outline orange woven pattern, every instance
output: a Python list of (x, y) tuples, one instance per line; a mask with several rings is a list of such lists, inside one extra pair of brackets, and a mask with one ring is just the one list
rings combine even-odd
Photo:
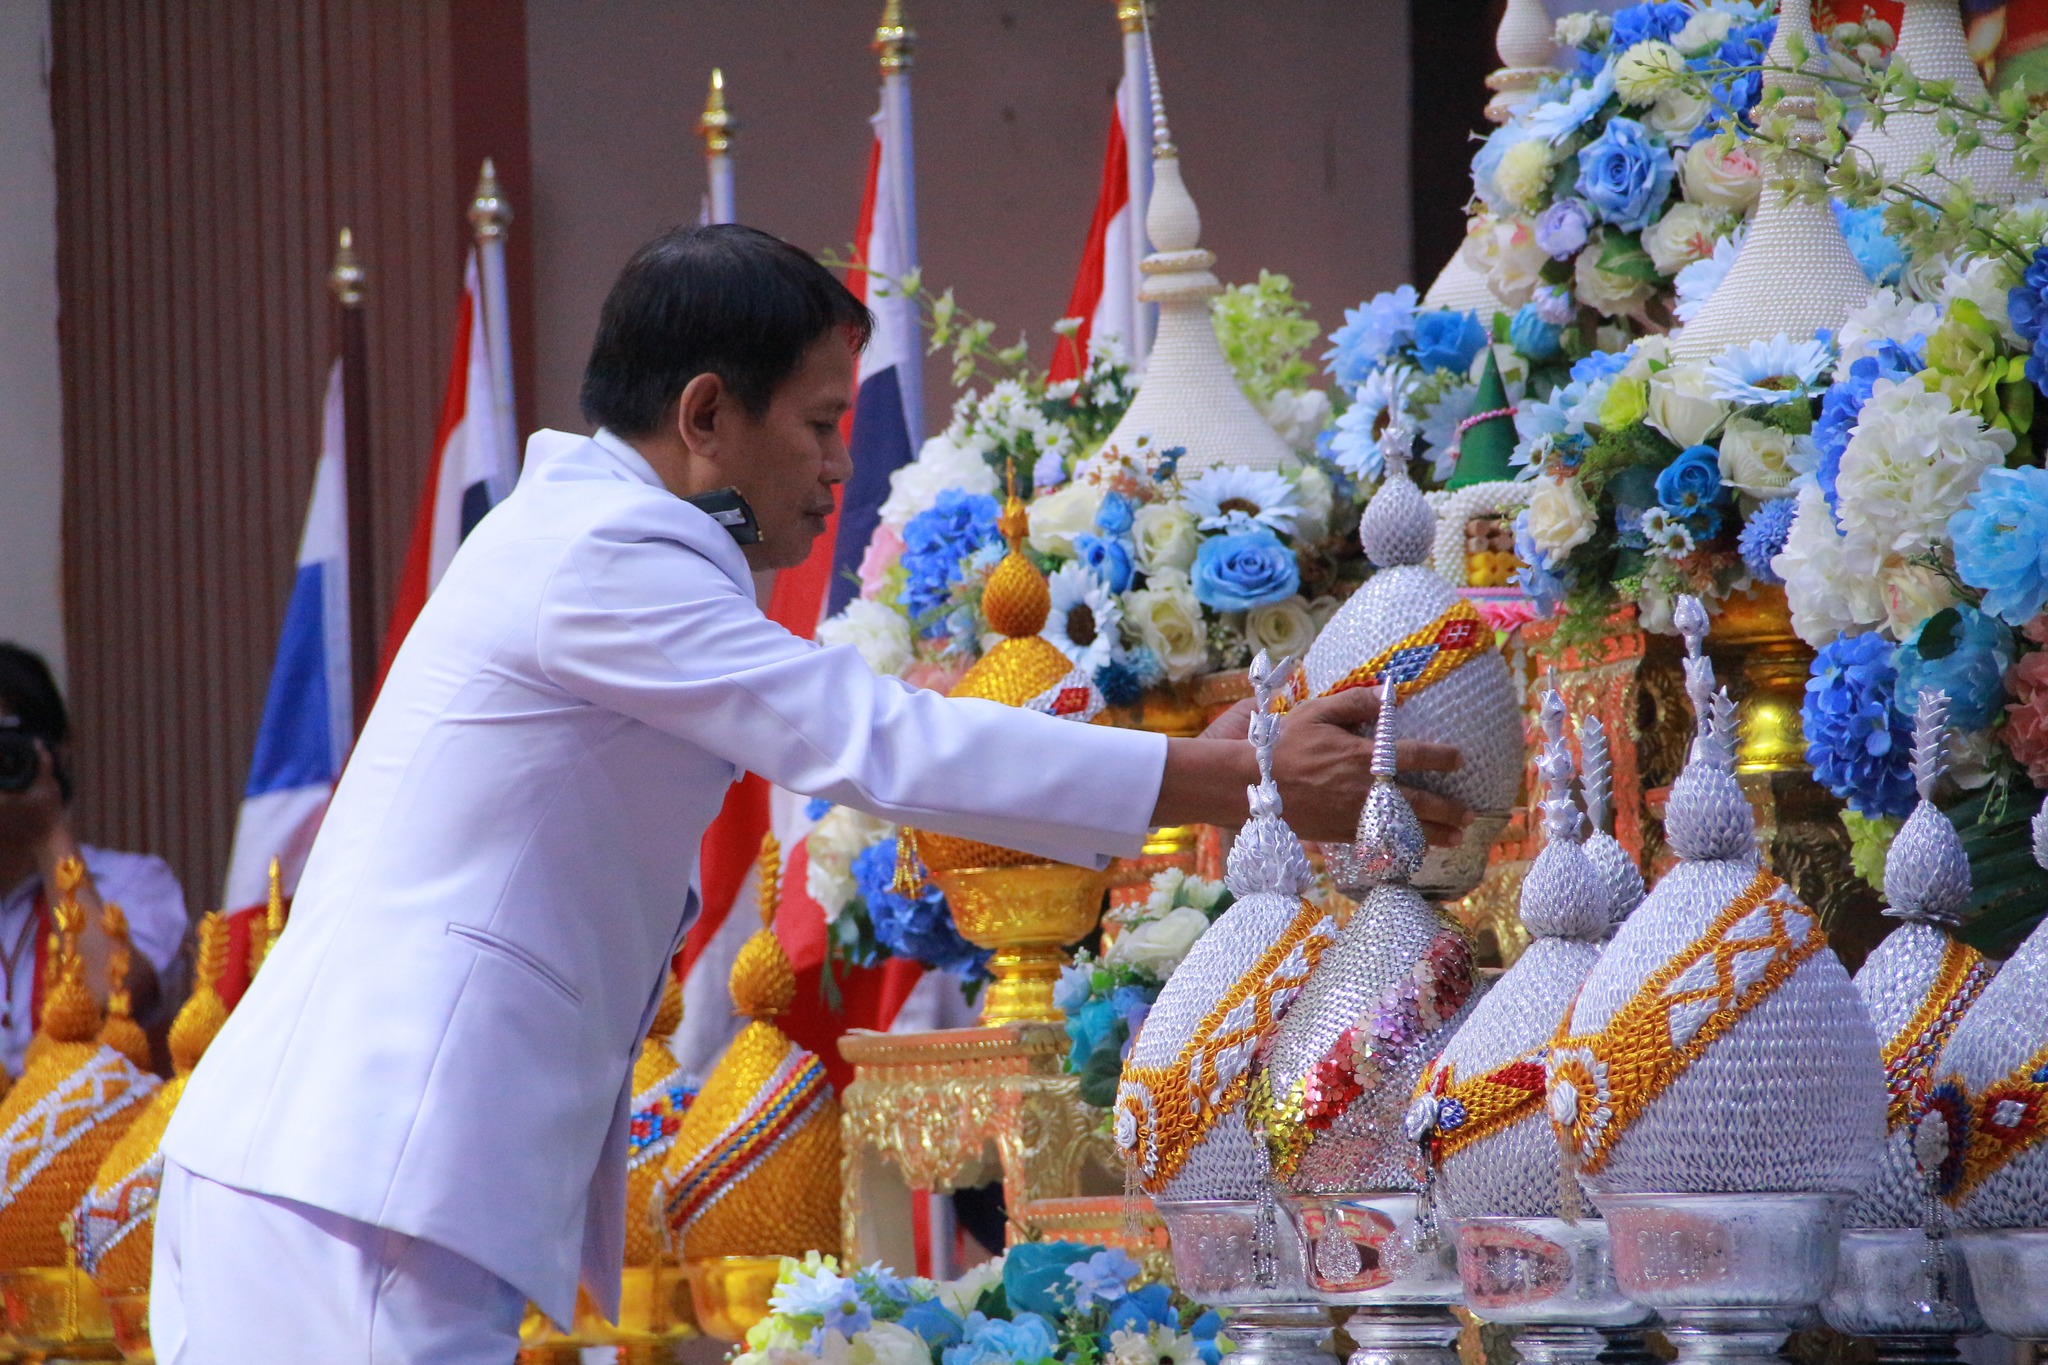
[[(1391, 673), (1396, 682), (1397, 697), (1404, 701), (1470, 660), (1494, 649), (1494, 634), (1474, 606), (1461, 598), (1432, 622), (1388, 646), (1324, 689), (1324, 697), (1357, 687), (1380, 687), (1383, 672)], [(1305, 675), (1297, 670), (1290, 692), (1295, 702), (1306, 699)]]
[(1169, 1065), (1125, 1068), (1116, 1103), (1115, 1126), (1118, 1144), (1147, 1193), (1157, 1194), (1174, 1177), (1217, 1120), (1237, 1105), (1250, 1083), (1252, 1049), (1275, 1028), (1277, 1012), (1302, 986), (1338, 932), (1334, 918), (1304, 899), (1287, 928), (1205, 1013)]
[(1912, 1017), (1881, 1049), (1888, 1090), (1888, 1129), (1916, 1122), (1922, 1114), (1939, 1054), (1958, 1022), (1997, 972), (1995, 966), (1974, 949), (1952, 938), (1947, 944), (1932, 987)]
[(86, 1265), (103, 1296), (147, 1291), (150, 1282), (153, 1241), (154, 1208), (161, 1176), (158, 1148), (186, 1082), (181, 1075), (159, 1089), (111, 1146), (74, 1218), (82, 1265)]
[(1510, 1127), (1540, 1110), (1545, 1092), (1543, 1060), (1546, 1049), (1538, 1048), (1480, 1075), (1458, 1079), (1454, 1062), (1439, 1059), (1423, 1074), (1415, 1093), (1437, 1098), (1436, 1119), (1429, 1138), (1431, 1159), (1439, 1163), (1470, 1145)]
[[(1942, 1168), (1945, 1175), (1956, 1173), (1944, 1182), (1943, 1194), (1952, 1202), (1962, 1199), (1987, 1178), (2048, 1135), (2048, 1046), (2044, 1046), (2018, 1067), (1986, 1087), (1979, 1095), (1969, 1098), (1960, 1076), (1951, 1076), (1933, 1093), (1934, 1106), (1949, 1122), (1951, 1153)], [(1959, 1134), (1958, 1119), (1968, 1126)], [(1956, 1161), (1956, 1148), (1960, 1148), (1960, 1162)]]
[(635, 1129), (627, 1176), (628, 1190), (625, 1265), (638, 1266), (654, 1264), (661, 1249), (657, 1190), (666, 1156), (674, 1145), (684, 1111), (677, 1107), (683, 1080), (681, 1068), (663, 1038), (674, 1030), (674, 1021), (665, 1031), (659, 1027), (659, 1018), (636, 1059), (633, 1078), (632, 1121)]
[(0, 1266), (0, 1271), (65, 1264), (67, 1248), (62, 1228), (90, 1187), (109, 1150), (161, 1084), (112, 1050), (95, 1043), (51, 1042), (0, 1105)]
[(996, 567), (983, 587), (982, 608), (991, 628), (1008, 637), (1036, 637), (1044, 627), (1050, 613), (1050, 594), (1046, 578), (1020, 553), (1013, 549)]
[(1055, 646), (1041, 636), (1035, 635), (1000, 641), (968, 670), (948, 694), (954, 697), (984, 699), (1019, 707), (1058, 683), (1073, 670), (1073, 663)]
[[(1759, 870), (1752, 882), (1717, 915), (1703, 934), (1653, 973), (1597, 1034), (1569, 1036), (1570, 1014), (1560, 1024), (1547, 1064), (1551, 1117), (1585, 1175), (1596, 1174), (1604, 1165), (1613, 1145), (1654, 1099), (1751, 1009), (1772, 993), (1827, 942), (1821, 927), (1769, 870)], [(1737, 960), (1763, 950), (1771, 954), (1761, 972), (1745, 970), (1746, 982), (1737, 978)], [(1750, 919), (1759, 910), (1765, 915), (1761, 924)]]

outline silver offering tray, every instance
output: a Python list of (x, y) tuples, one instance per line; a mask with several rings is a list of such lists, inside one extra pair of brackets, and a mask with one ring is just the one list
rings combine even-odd
[(1824, 1318), (1835, 1330), (1876, 1341), (1879, 1362), (1910, 1360), (1935, 1365), (1957, 1361), (1955, 1338), (1984, 1332), (1985, 1322), (1977, 1307), (1965, 1259), (1953, 1238), (1935, 1240), (1918, 1228), (1890, 1229), (1853, 1228), (1842, 1231), (1835, 1281), (1821, 1305)]
[(1228, 1334), (1238, 1348), (1230, 1358), (1239, 1365), (1338, 1365), (1330, 1346), (1329, 1318), (1305, 1282), (1301, 1247), (1291, 1223), (1269, 1201), (1193, 1200), (1154, 1200), (1154, 1206), (1167, 1228), (1176, 1279), (1183, 1293), (1207, 1306), (1229, 1310)]
[(1305, 1252), (1307, 1286), (1321, 1303), (1354, 1309), (1344, 1327), (1357, 1346), (1347, 1365), (1456, 1365), (1455, 1343), (1461, 1326), (1448, 1307), (1463, 1300), (1456, 1267), (1456, 1247), (1448, 1234), (1418, 1223), (1418, 1196), (1411, 1192), (1351, 1192), (1331, 1194), (1288, 1194), (1281, 1197)]
[(2048, 1342), (2048, 1227), (1959, 1231), (1954, 1237), (1962, 1249), (1981, 1316), (1992, 1331), (2017, 1340), (2037, 1343)]
[(1515, 1351), (1531, 1365), (1588, 1365), (1608, 1350), (1613, 1337), (1639, 1348), (1640, 1329), (1655, 1315), (1623, 1294), (1615, 1281), (1608, 1228), (1597, 1218), (1580, 1219), (1483, 1217), (1462, 1220), (1458, 1227), (1458, 1268), (1468, 1308), (1484, 1321), (1516, 1326)]

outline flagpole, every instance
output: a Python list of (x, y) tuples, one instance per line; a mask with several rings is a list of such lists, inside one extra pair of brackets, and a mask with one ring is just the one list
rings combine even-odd
[[(882, 77), (884, 119), (893, 156), (884, 160), (893, 172), (888, 185), (877, 188), (892, 195), (902, 253), (900, 258), (907, 270), (916, 271), (919, 261), (909, 72), (917, 36), (906, 21), (901, 0), (886, 0), (883, 16), (875, 32), (873, 46), (879, 58)], [(920, 447), (923, 417), (921, 327), (918, 344), (898, 374), (912, 451)]]
[(698, 122), (698, 132), (705, 145), (706, 169), (709, 196), (707, 221), (712, 224), (726, 224), (736, 222), (734, 173), (730, 155), (731, 138), (735, 123), (726, 101), (722, 69), (714, 68), (711, 74), (706, 104)]
[(1133, 293), (1130, 347), (1134, 372), (1143, 373), (1152, 343), (1153, 321), (1151, 307), (1140, 298), (1143, 278), (1142, 263), (1150, 251), (1144, 224), (1151, 186), (1152, 161), (1150, 135), (1152, 117), (1149, 80), (1149, 40), (1146, 11), (1147, 0), (1117, 0), (1117, 16), (1123, 35), (1123, 79), (1120, 86), (1125, 104), (1119, 111), (1125, 137), (1128, 182), (1129, 242), (1129, 277)]
[[(516, 468), (520, 448), (515, 407), (505, 248), (507, 229), (514, 215), (496, 177), (492, 158), (485, 158), (469, 212), (479, 257), (485, 336), (481, 339), (486, 348), (492, 378), (493, 410), (490, 416), (499, 437), (499, 449), (508, 452)], [(510, 487), (490, 489), (495, 502), (510, 494)]]
[(349, 580), (352, 709), (359, 733), (372, 695), (377, 657), (373, 595), (374, 587), (373, 489), (368, 425), (366, 336), (361, 305), (367, 276), (355, 253), (351, 228), (342, 227), (329, 283), (337, 303), (336, 320), (342, 379)]

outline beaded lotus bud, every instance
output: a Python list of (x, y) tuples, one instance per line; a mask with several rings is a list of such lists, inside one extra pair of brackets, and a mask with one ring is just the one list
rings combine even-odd
[(1686, 685), (1701, 722), (1689, 762), (1673, 785), (1665, 816), (1666, 835), (1680, 859), (1626, 921), (1589, 974), (1546, 1059), (1548, 1109), (1569, 1158), (1595, 1193), (1854, 1192), (1873, 1171), (1884, 1132), (1883, 1079), (1875, 1033), (1852, 982), (1829, 948), (1816, 916), (1760, 861), (1749, 805), (1733, 775), (1734, 711), (1702, 650), (1707, 615), (1698, 599), (1684, 598), (1673, 616), (1687, 642)]
[(836, 1255), (840, 1239), (841, 1150), (838, 1107), (820, 1060), (791, 1041), (772, 1021), (794, 1001), (794, 972), (772, 927), (779, 900), (779, 849), (764, 839), (760, 928), (744, 944), (729, 978), (735, 1011), (750, 1017), (713, 1066), (696, 1098), (681, 1112), (653, 1194), (666, 1244), (685, 1260), (732, 1256), (801, 1256), (812, 1249)]
[(1266, 1144), (1275, 1177), (1284, 1188), (1298, 1192), (1416, 1190), (1421, 1174), (1415, 1145), (1404, 1130), (1405, 1112), (1420, 1074), (1464, 1017), (1474, 993), (1470, 946), (1462, 932), (1407, 882), (1420, 844), (1420, 829), (1394, 783), (1393, 744), (1403, 707), (1397, 704), (1393, 679), (1385, 679), (1375, 735), (1374, 788), (1361, 819), (1359, 862), (1375, 865), (1377, 876), (1335, 943), (1328, 949), (1278, 1029), (1253, 1083), (1247, 1112)]
[(103, 905), (102, 927), (110, 945), (108, 965), (108, 1007), (99, 1037), (101, 1042), (113, 1048), (141, 1069), (146, 1070), (151, 1066), (149, 1041), (132, 1014), (131, 994), (127, 985), (132, 963), (132, 945), (124, 912), (118, 904), (108, 902)]
[(1598, 717), (1589, 714), (1578, 726), (1581, 760), (1580, 779), (1583, 803), (1589, 829), (1583, 844), (1585, 854), (1606, 884), (1611, 920), (1609, 934), (1638, 907), (1647, 891), (1637, 861), (1611, 832), (1611, 761), (1605, 729)]
[[(681, 1022), (683, 1007), (680, 981), (672, 965), (664, 975), (662, 993), (634, 1065), (628, 1142), (626, 1266), (650, 1265), (656, 1261), (663, 1241), (654, 1195), (667, 1157), (674, 1145), (683, 1118), (696, 1092), (670, 1048), (669, 1040)], [(779, 855), (772, 833), (764, 837), (763, 864)], [(771, 884), (763, 880), (764, 893)]]
[[(1955, 1207), (1957, 1223), (1968, 1228), (2048, 1227), (2048, 1076), (2048, 922), (2036, 928), (2006, 962), (1956, 1026), (1938, 1060), (1930, 1108), (1940, 1117), (1936, 1190)], [(2048, 808), (2033, 818), (2035, 861), (2048, 869)]]
[(1580, 814), (1569, 793), (1573, 771), (1562, 697), (1552, 689), (1542, 697), (1540, 715), (1547, 741), (1537, 766), (1546, 788), (1542, 809), (1546, 842), (1520, 887), (1519, 915), (1533, 937), (1529, 947), (1483, 997), (1421, 1078), (1407, 1121), (1435, 1169), (1439, 1196), (1453, 1217), (1549, 1217), (1561, 1215), (1560, 1151), (1545, 1110), (1543, 1054), (1594, 962), (1612, 922), (1609, 884), (1579, 844)]
[[(1454, 900), (1477, 886), (1492, 838), (1503, 827), (1520, 785), (1523, 754), (1519, 706), (1507, 665), (1479, 611), (1428, 564), (1437, 524), (1434, 512), (1407, 473), (1406, 453), (1413, 430), (1398, 413), (1381, 441), (1386, 473), (1361, 519), (1360, 542), (1377, 570), (1335, 613), (1306, 654), (1298, 695), (1319, 697), (1392, 679), (1398, 687), (1404, 737), (1455, 745), (1464, 761), (1456, 772), (1414, 774), (1413, 786), (1453, 797), (1479, 813), (1461, 847), (1433, 852), (1414, 884), (1428, 894)], [(1364, 885), (1340, 855), (1331, 869), (1348, 892)]]
[(1251, 817), (1230, 850), (1226, 879), (1235, 899), (1169, 976), (1132, 1046), (1119, 1083), (1113, 1119), (1114, 1139), (1133, 1177), (1148, 1193), (1163, 1199), (1255, 1199), (1267, 1186), (1266, 1148), (1248, 1131), (1243, 1110), (1255, 1061), (1337, 932), (1335, 919), (1303, 898), (1312, 876), (1304, 849), (1282, 817), (1280, 795), (1272, 776), (1272, 752), (1283, 719), (1273, 708), (1296, 661), (1274, 668), (1262, 650), (1250, 669), (1257, 704), (1248, 732), (1259, 764), (1260, 782), (1249, 791)]
[(1938, 1170), (1923, 1169), (1916, 1150), (1918, 1130), (1941, 1050), (1996, 973), (1996, 965), (1952, 936), (1958, 915), (1972, 891), (1969, 864), (1956, 828), (1932, 802), (1936, 785), (1943, 772), (1948, 697), (1930, 688), (1919, 693), (1912, 765), (1920, 800), (1890, 845), (1885, 868), (1886, 914), (1904, 921), (1874, 949), (1854, 978), (1881, 1044), (1887, 1096), (1887, 1139), (1876, 1177), (1864, 1189), (1846, 1219), (1853, 1227), (1909, 1227), (1923, 1224), (1929, 1181), (1938, 1179)]

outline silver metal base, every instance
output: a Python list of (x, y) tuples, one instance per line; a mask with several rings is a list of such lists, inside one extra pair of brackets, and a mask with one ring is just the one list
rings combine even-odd
[(1514, 1348), (1524, 1365), (1591, 1365), (1601, 1360), (1607, 1343), (1601, 1333), (1592, 1327), (1553, 1325), (1529, 1325), (1518, 1330), (1513, 1342)]
[(1660, 1365), (1660, 1360), (1650, 1348), (1645, 1331), (1639, 1328), (1611, 1328), (1602, 1330), (1604, 1345), (1599, 1357), (1600, 1365)]
[(1368, 1305), (1356, 1307), (1346, 1321), (1345, 1330), (1357, 1347), (1349, 1357), (1346, 1365), (1457, 1365), (1458, 1359), (1455, 1344), (1462, 1328), (1457, 1318), (1444, 1306), (1412, 1305)]
[(1229, 1358), (1240, 1365), (1339, 1365), (1331, 1347), (1331, 1329), (1326, 1310), (1317, 1304), (1258, 1304), (1234, 1310), (1225, 1330), (1237, 1348)]

